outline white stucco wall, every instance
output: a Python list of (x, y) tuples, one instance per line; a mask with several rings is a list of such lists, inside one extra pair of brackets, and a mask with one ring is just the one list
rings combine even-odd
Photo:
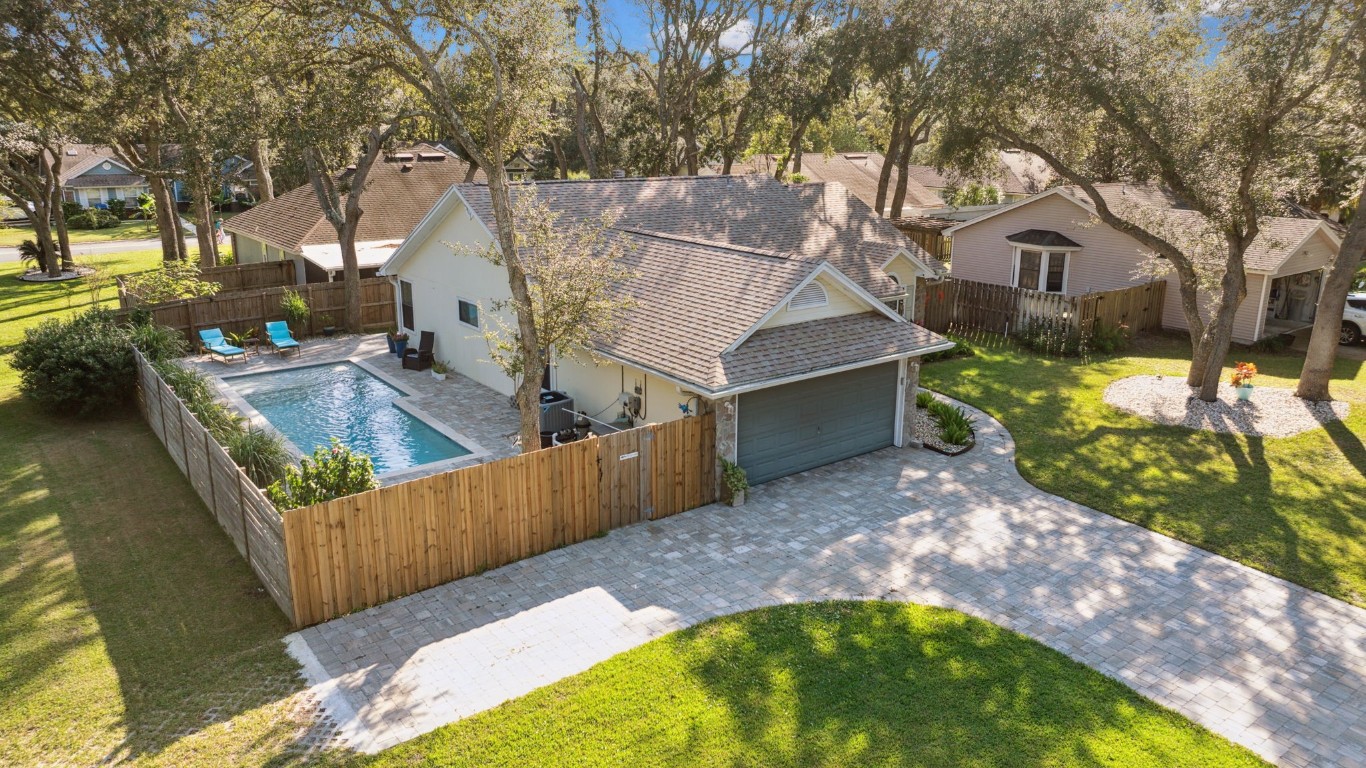
[[(411, 331), (415, 345), (420, 331), (434, 331), (435, 337), (434, 358), (448, 363), (454, 370), (502, 394), (511, 395), (514, 389), (513, 381), (490, 361), (487, 343), (481, 329), (491, 327), (494, 301), (508, 296), (506, 271), (476, 255), (454, 253), (446, 243), (460, 243), (476, 248), (485, 248), (491, 241), (487, 231), (457, 201), (456, 208), (423, 239), (409, 244), (414, 250), (398, 271), (398, 278), (412, 283), (415, 326)], [(481, 330), (460, 323), (458, 316), (458, 299), (470, 300), (479, 306)], [(510, 313), (503, 312), (504, 320), (511, 325), (513, 321)], [(394, 301), (400, 300), (397, 288)]]
[(610, 422), (621, 413), (618, 397), (624, 392), (633, 396), (639, 388), (642, 401), (641, 417), (644, 422), (661, 423), (684, 417), (679, 405), (687, 403), (695, 414), (700, 406), (700, 402), (681, 393), (678, 386), (664, 379), (632, 367), (606, 361), (592, 361), (585, 355), (558, 360), (552, 372), (552, 386), (574, 398), (576, 410), (583, 411), (599, 420)]

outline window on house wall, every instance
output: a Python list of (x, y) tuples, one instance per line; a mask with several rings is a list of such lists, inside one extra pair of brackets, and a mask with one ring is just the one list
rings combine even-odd
[(412, 286), (410, 282), (406, 281), (400, 281), (400, 298), (402, 321), (403, 327), (411, 331), (416, 329)]
[[(887, 306), (899, 315), (905, 316), (905, 311), (906, 303), (904, 298), (897, 299), (885, 302)], [(902, 286), (901, 279), (894, 274), (888, 273), (890, 280), (898, 286)]]
[(1045, 251), (1022, 248), (1017, 248), (1015, 252), (1015, 273), (1014, 286), (1026, 289), (1056, 293), (1063, 293), (1066, 289), (1067, 265), (1068, 253), (1063, 251)]
[(475, 328), (479, 328), (478, 304), (462, 299), (458, 299), (458, 319), (462, 323)]

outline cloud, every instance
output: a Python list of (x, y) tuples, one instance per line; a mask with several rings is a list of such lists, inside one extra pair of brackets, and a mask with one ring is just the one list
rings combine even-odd
[(751, 41), (754, 31), (754, 25), (752, 21), (746, 19), (739, 22), (723, 32), (719, 39), (720, 46), (733, 50), (739, 50), (747, 46)]

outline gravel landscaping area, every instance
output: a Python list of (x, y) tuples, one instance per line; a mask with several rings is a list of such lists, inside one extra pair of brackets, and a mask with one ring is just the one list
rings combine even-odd
[(975, 439), (966, 445), (952, 445), (941, 440), (939, 436), (939, 427), (932, 419), (927, 409), (921, 408), (916, 408), (916, 417), (914, 423), (914, 437), (927, 447), (947, 455), (958, 455), (971, 449), (975, 443)]
[(1313, 403), (1297, 398), (1289, 388), (1255, 387), (1250, 401), (1238, 401), (1235, 389), (1227, 383), (1220, 383), (1218, 401), (1211, 403), (1202, 402), (1182, 377), (1134, 376), (1113, 381), (1104, 391), (1104, 402), (1159, 424), (1184, 426), (1194, 429), (1269, 437), (1289, 437), (1317, 428), (1330, 421), (1346, 419), (1350, 406), (1345, 402)]

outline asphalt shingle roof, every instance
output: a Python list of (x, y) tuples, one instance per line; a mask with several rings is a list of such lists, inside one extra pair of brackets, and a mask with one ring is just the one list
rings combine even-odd
[[(363, 198), (364, 214), (359, 222), (356, 239), (359, 243), (405, 238), (451, 186), (467, 180), (469, 165), (461, 160), (442, 154), (445, 160), (379, 161), (371, 168)], [(305, 185), (233, 217), (224, 223), (225, 231), (265, 242), (290, 253), (300, 253), (304, 246), (338, 243), (335, 229), (325, 218), (311, 185)], [(340, 175), (343, 185), (353, 172), (349, 170)]]
[[(793, 255), (808, 259), (826, 260), (876, 297), (899, 296), (903, 291), (880, 268), (903, 248), (927, 264), (934, 258), (838, 183), (787, 185), (759, 175), (735, 175), (556, 182), (536, 183), (535, 192), (551, 209), (577, 219), (597, 218), (606, 209), (618, 214), (617, 227), (644, 230)], [(476, 214), (492, 228), (493, 216), (487, 185), (462, 183), (458, 188)], [(531, 186), (513, 186), (514, 194)]]
[[(1245, 269), (1275, 273), (1293, 254), (1296, 247), (1326, 220), (1301, 206), (1287, 204), (1282, 212), (1287, 215), (1270, 217), (1262, 224), (1260, 233), (1244, 254)], [(1197, 212), (1189, 209), (1173, 194), (1156, 184), (1119, 183), (1095, 184), (1096, 190), (1112, 209), (1121, 209), (1125, 205), (1139, 205), (1167, 209), (1173, 216), (1190, 218), (1195, 224), (1203, 217)], [(1090, 198), (1081, 188), (1073, 186), (1065, 189), (1083, 202), (1090, 203)]]

